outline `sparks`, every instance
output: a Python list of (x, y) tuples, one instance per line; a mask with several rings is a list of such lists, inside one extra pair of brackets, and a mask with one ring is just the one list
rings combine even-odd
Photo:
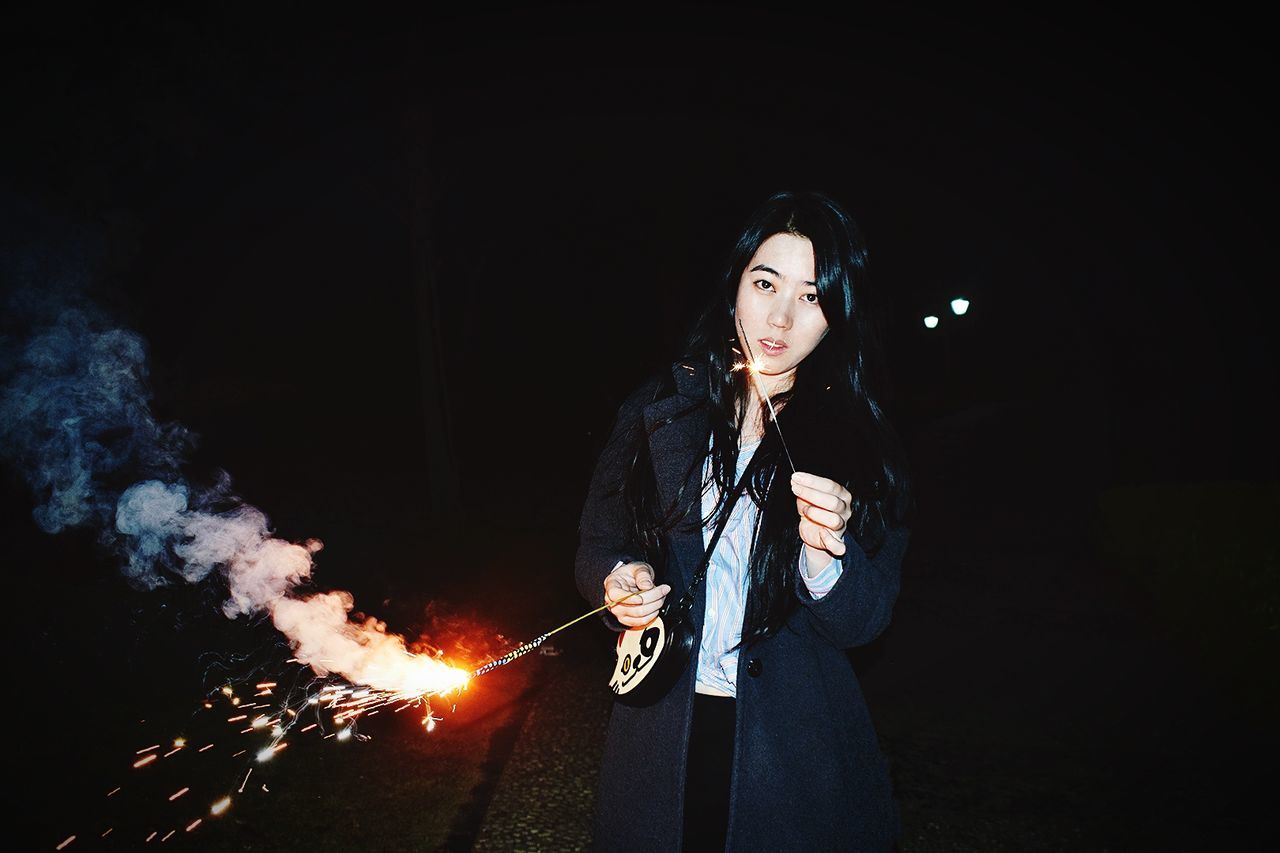
[(781, 431), (777, 416), (770, 397), (764, 387), (760, 378), (760, 374), (763, 369), (763, 362), (751, 352), (751, 348), (740, 318), (738, 324), (742, 334), (742, 342), (747, 348), (750, 360), (746, 366), (754, 381), (758, 395), (763, 399), (769, 411), (771, 419), (776, 430), (789, 464), (794, 474), (796, 469)]

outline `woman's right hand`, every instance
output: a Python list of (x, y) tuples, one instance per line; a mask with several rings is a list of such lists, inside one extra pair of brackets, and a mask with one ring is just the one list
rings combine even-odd
[(671, 589), (669, 584), (654, 585), (654, 569), (648, 564), (640, 562), (624, 564), (614, 569), (604, 580), (604, 593), (606, 603), (614, 602), (609, 610), (620, 623), (628, 627), (641, 627), (651, 621), (661, 608)]

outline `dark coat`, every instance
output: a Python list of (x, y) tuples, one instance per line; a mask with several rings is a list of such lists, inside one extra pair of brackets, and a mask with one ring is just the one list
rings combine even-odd
[[(734, 851), (856, 851), (870, 853), (892, 849), (900, 827), (885, 760), (846, 650), (870, 642), (888, 625), (899, 588), (899, 569), (909, 536), (906, 528), (893, 528), (872, 560), (847, 533), (842, 575), (827, 596), (815, 601), (798, 578), (796, 592), (801, 604), (782, 631), (739, 654), (737, 721), (727, 849)], [(694, 690), (696, 656), (675, 688), (655, 705), (641, 708), (613, 705), (596, 799), (595, 846), (601, 850), (674, 852), (680, 849), (686, 759)], [(676, 394), (654, 401), (657, 379), (638, 390), (620, 407), (614, 429), (597, 463), (582, 513), (575, 573), (579, 589), (592, 606), (603, 605), (603, 580), (618, 562), (642, 559), (627, 546), (627, 519), (620, 496), (611, 493), (621, 482), (634, 430), (651, 427), (707, 397), (704, 368), (675, 365)], [(705, 409), (697, 409), (652, 432), (649, 441), (659, 495), (669, 506), (686, 474), (690, 477), (686, 518), (697, 518), (700, 475), (710, 429)], [(701, 531), (681, 524), (667, 539), (670, 564), (661, 582), (672, 583), (672, 596), (682, 596), (703, 554)], [(695, 590), (694, 612), (700, 637), (705, 600), (702, 583)]]

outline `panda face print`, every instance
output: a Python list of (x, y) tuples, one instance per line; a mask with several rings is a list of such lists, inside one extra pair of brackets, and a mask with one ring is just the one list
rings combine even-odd
[(615, 650), (616, 654), (615, 669), (609, 687), (616, 693), (627, 693), (641, 681), (663, 646), (665, 634), (660, 618), (655, 621), (641, 628), (633, 628), (620, 632)]

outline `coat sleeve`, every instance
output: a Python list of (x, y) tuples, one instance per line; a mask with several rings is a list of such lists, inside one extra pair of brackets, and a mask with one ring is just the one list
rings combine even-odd
[[(632, 562), (642, 558), (628, 535), (630, 525), (621, 491), (628, 464), (635, 451), (636, 442), (644, 440), (643, 407), (652, 397), (656, 389), (656, 379), (633, 393), (619, 409), (610, 435), (597, 461), (590, 481), (579, 524), (579, 542), (575, 559), (575, 571), (578, 590), (593, 608), (604, 604), (603, 580), (619, 562)], [(617, 631), (624, 627), (606, 612), (604, 622)]]
[(888, 530), (884, 541), (874, 558), (869, 558), (850, 533), (845, 534), (846, 551), (842, 558), (842, 572), (830, 591), (817, 600), (811, 595), (801, 578), (796, 578), (796, 591), (811, 627), (824, 639), (837, 647), (846, 649), (871, 643), (888, 626), (900, 587), (900, 569), (909, 539), (909, 531), (905, 526)]

